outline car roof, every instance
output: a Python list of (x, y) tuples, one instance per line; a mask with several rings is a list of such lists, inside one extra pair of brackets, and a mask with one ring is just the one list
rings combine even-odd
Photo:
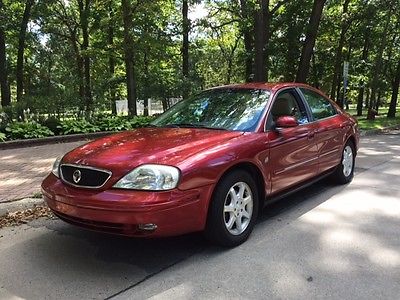
[(276, 90), (283, 88), (290, 87), (306, 87), (314, 90), (314, 88), (306, 84), (299, 83), (293, 82), (254, 82), (250, 83), (245, 83), (233, 84), (216, 87), (217, 88), (236, 88), (255, 89)]
[(307, 84), (295, 82), (254, 82), (250, 83), (242, 83), (219, 86), (210, 89), (236, 88), (241, 89), (259, 89), (268, 90), (274, 93), (275, 92), (283, 88), (291, 88), (289, 87), (295, 88), (293, 87), (306, 88), (312, 90), (320, 94), (329, 99), (329, 97), (323, 92), (322, 91)]

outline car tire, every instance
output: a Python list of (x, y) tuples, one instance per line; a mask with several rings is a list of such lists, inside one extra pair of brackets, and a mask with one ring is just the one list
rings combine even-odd
[(225, 247), (233, 247), (239, 245), (247, 240), (253, 229), (258, 215), (259, 200), (258, 193), (255, 181), (252, 176), (248, 172), (241, 170), (236, 170), (229, 173), (220, 180), (214, 191), (209, 208), (205, 232), (205, 236), (212, 242)]
[(352, 181), (352, 180), (354, 176), (355, 158), (355, 148), (353, 142), (349, 141), (348, 140), (343, 149), (340, 163), (339, 164), (336, 168), (335, 172), (334, 172), (332, 177), (334, 181), (338, 184), (346, 184)]

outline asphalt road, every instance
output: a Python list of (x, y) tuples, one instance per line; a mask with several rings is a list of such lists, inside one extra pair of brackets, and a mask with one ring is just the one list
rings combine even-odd
[(266, 208), (250, 239), (244, 245), (228, 250), (210, 245), (198, 234), (159, 240), (144, 240), (116, 237), (89, 232), (71, 226), (57, 220), (37, 220), (25, 225), (0, 229), (0, 299), (102, 299), (106, 298), (125, 299), (214, 299), (400, 299), (400, 131), (389, 134), (364, 138), (357, 160), (356, 176), (351, 184), (346, 186), (333, 186), (327, 181), (320, 182), (294, 195)]

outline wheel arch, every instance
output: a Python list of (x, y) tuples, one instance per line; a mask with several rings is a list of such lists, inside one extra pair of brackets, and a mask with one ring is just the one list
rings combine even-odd
[[(215, 185), (214, 190), (212, 194), (213, 195), (216, 188), (216, 187), (223, 178), (232, 172), (238, 170), (243, 170), (251, 175), (256, 184), (259, 204), (259, 213), (262, 209), (266, 198), (266, 188), (265, 183), (264, 176), (258, 166), (251, 162), (245, 161), (243, 162), (238, 162), (237, 164), (233, 165), (226, 169), (220, 177)], [(212, 195), (211, 202), (213, 197)]]
[(357, 142), (355, 137), (353, 136), (355, 135), (349, 135), (347, 138), (345, 143), (343, 144), (345, 145), (350, 141), (353, 145), (355, 153), (356, 156), (357, 154)]

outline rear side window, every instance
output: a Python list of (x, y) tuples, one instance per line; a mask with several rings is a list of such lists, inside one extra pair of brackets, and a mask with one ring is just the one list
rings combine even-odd
[(315, 92), (307, 89), (301, 88), (301, 90), (311, 110), (313, 116), (315, 120), (318, 120), (330, 117), (336, 115), (337, 113), (336, 109), (333, 106), (327, 99)]

